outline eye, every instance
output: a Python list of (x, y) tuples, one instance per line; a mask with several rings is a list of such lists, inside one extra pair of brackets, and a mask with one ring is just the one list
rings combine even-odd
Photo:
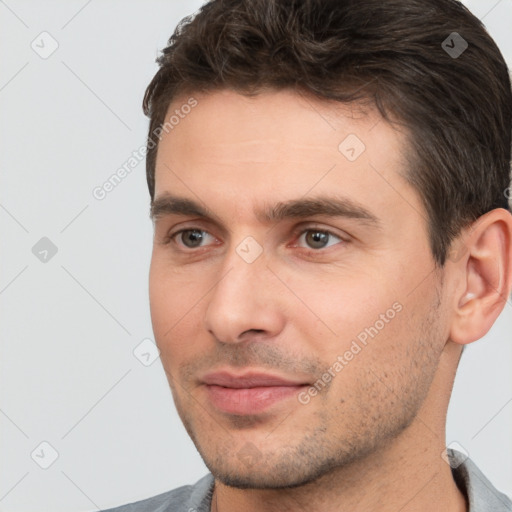
[(169, 235), (168, 243), (172, 240), (176, 239), (180, 240), (181, 244), (190, 249), (201, 247), (201, 243), (209, 237), (213, 239), (215, 238), (207, 232), (200, 229), (195, 228), (193, 229), (184, 229), (177, 232), (170, 236)]
[[(335, 235), (331, 232), (327, 230), (316, 229), (311, 227), (310, 229), (304, 230), (301, 233), (298, 240), (303, 240), (310, 246), (306, 248), (317, 249), (323, 249), (344, 241), (339, 237)], [(332, 238), (336, 239), (338, 242), (329, 243)]]
[[(330, 231), (312, 227), (298, 232), (297, 246), (307, 249), (312, 249), (316, 250), (328, 248), (340, 242), (347, 242)], [(190, 249), (200, 248), (211, 244), (206, 243), (209, 237), (212, 241), (216, 239), (206, 231), (198, 228), (187, 228), (170, 235), (166, 238), (165, 245), (173, 242), (180, 246)]]

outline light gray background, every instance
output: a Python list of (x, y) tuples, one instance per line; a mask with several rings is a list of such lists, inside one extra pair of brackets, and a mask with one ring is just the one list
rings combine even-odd
[[(101, 202), (91, 192), (109, 178), (144, 143), (148, 122), (141, 112), (142, 94), (157, 68), (154, 59), (182, 17), (195, 11), (202, 1), (26, 1), (0, 0), (0, 167), (1, 171), (0, 206), (1, 237), (0, 282), (1, 396), (0, 511), (37, 512), (92, 511), (140, 499), (198, 480), (207, 470), (179, 420), (159, 359), (145, 367), (132, 352), (146, 338), (152, 339), (147, 286), (153, 227), (148, 217), (149, 198), (143, 161)], [(512, 305), (511, 300), (487, 337), (469, 346), (462, 360), (449, 413), (447, 443), (459, 442), (498, 488), (512, 496)], [(483, 21), (512, 65), (512, 0), (466, 3)], [(59, 248), (57, 254), (43, 264), (32, 252), (33, 245), (46, 236)], [(33, 40), (41, 52), (51, 49), (51, 40), (39, 34), (46, 31), (59, 43), (56, 51), (44, 60), (30, 47)], [(51, 450), (39, 444), (45, 440), (59, 453), (56, 461), (46, 470), (38, 465), (50, 462)]]

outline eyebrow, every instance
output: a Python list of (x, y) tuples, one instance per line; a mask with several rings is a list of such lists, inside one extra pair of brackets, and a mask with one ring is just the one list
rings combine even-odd
[[(285, 219), (298, 219), (318, 215), (356, 219), (369, 226), (381, 229), (381, 222), (376, 216), (360, 204), (348, 198), (327, 196), (322, 196), (304, 199), (300, 198), (278, 203), (271, 206), (266, 206), (262, 209), (254, 212), (259, 222), (269, 224), (281, 221)], [(166, 194), (152, 201), (150, 209), (150, 217), (153, 221), (163, 216), (169, 215), (196, 216), (220, 222), (220, 220), (211, 210), (191, 199)]]

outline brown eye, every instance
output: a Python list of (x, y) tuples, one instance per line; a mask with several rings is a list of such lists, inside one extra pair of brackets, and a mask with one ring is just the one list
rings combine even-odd
[(309, 248), (316, 249), (322, 249), (336, 244), (338, 242), (329, 243), (332, 238), (342, 241), (341, 238), (328, 231), (315, 229), (310, 229), (303, 231), (299, 239), (299, 240), (303, 238)]
[(206, 238), (205, 236), (206, 232), (198, 229), (186, 229), (188, 230), (183, 230), (175, 234), (174, 236), (179, 236), (183, 245), (189, 248), (195, 248), (201, 246), (201, 242)]

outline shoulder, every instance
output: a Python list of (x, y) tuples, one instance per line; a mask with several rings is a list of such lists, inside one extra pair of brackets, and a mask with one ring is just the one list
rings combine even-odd
[(493, 485), (480, 470), (473, 461), (461, 453), (454, 450), (447, 450), (452, 473), (455, 481), (460, 489), (466, 495), (469, 505), (469, 512), (512, 512), (512, 502), (509, 497), (497, 490)]
[(211, 499), (213, 491), (214, 481), (213, 475), (209, 473), (194, 484), (180, 487), (152, 497), (139, 501), (111, 509), (105, 510), (103, 512), (210, 512)]

